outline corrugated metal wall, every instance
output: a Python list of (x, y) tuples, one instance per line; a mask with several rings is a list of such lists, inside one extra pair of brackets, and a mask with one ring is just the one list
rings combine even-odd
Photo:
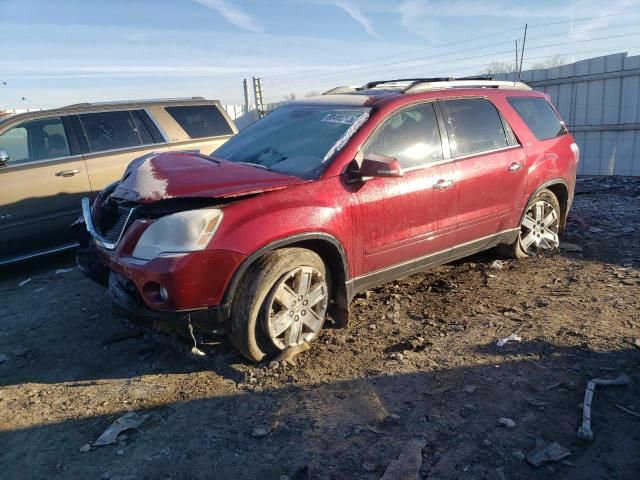
[[(585, 175), (640, 175), (640, 56), (628, 56), (624, 53), (583, 60), (556, 68), (522, 71), (522, 80), (536, 89), (549, 94), (575, 138), (581, 150), (581, 160), (578, 173)], [(495, 75), (496, 79), (514, 80), (515, 74)]]

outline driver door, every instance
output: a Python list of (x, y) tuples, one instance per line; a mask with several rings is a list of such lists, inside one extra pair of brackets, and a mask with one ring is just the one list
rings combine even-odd
[(91, 192), (85, 163), (74, 140), (69, 123), (65, 117), (55, 116), (26, 121), (15, 124), (0, 134), (0, 149), (8, 152), (9, 160), (0, 169), (0, 261), (66, 245), (75, 242), (70, 226), (80, 215), (80, 199)]
[(436, 114), (436, 108), (431, 101), (408, 107), (393, 113), (381, 124), (367, 141), (362, 150), (364, 158), (373, 153), (386, 155), (397, 159), (403, 168), (403, 176), (395, 178), (375, 178), (365, 181), (357, 193), (359, 208), (359, 239), (361, 258), (360, 271), (366, 273), (357, 286), (361, 288), (386, 280), (385, 275), (394, 278), (412, 273), (431, 261), (448, 259), (455, 236), (457, 205), (456, 166), (445, 157), (442, 142), (444, 129)]

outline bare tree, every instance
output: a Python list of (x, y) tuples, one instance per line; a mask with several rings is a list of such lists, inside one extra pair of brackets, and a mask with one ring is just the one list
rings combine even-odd
[(319, 91), (313, 90), (305, 93), (305, 97), (310, 97), (319, 96), (321, 93)]
[(557, 54), (546, 60), (545, 61), (536, 63), (532, 65), (531, 69), (545, 69), (558, 67), (564, 65), (566, 61), (565, 55)]
[(284, 102), (288, 102), (296, 100), (296, 96), (293, 92), (289, 94), (283, 96), (283, 100)]
[(496, 74), (511, 73), (517, 71), (517, 66), (511, 63), (507, 62), (492, 61), (485, 69), (485, 73), (489, 75)]

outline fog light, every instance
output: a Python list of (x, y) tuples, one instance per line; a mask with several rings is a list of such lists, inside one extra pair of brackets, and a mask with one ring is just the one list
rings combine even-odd
[(169, 297), (169, 293), (168, 292), (164, 286), (160, 285), (159, 291), (159, 295), (160, 299), (163, 303), (167, 301)]
[(166, 303), (169, 297), (169, 294), (165, 287), (160, 284), (156, 282), (149, 282), (144, 285), (143, 290), (143, 295), (148, 302), (154, 304), (162, 304)]

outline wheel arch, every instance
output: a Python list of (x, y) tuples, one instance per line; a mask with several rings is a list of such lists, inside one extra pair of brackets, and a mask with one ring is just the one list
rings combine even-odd
[(548, 189), (556, 196), (560, 205), (561, 211), (560, 234), (563, 231), (566, 223), (569, 205), (569, 187), (567, 181), (561, 178), (558, 178), (549, 180), (538, 186), (534, 192), (530, 196), (527, 202), (527, 206), (535, 196), (539, 194), (541, 190)]
[(347, 282), (349, 278), (349, 268), (348, 259), (344, 247), (338, 239), (328, 233), (318, 232), (311, 232), (287, 237), (270, 243), (257, 250), (244, 260), (235, 271), (223, 297), (223, 303), (230, 305), (236, 293), (237, 287), (247, 271), (255, 262), (269, 252), (280, 249), (295, 247), (308, 249), (318, 254), (325, 263), (331, 276), (332, 304), (329, 311), (338, 323), (346, 323), (346, 318), (336, 318), (341, 312), (348, 311), (349, 299), (347, 289)]

